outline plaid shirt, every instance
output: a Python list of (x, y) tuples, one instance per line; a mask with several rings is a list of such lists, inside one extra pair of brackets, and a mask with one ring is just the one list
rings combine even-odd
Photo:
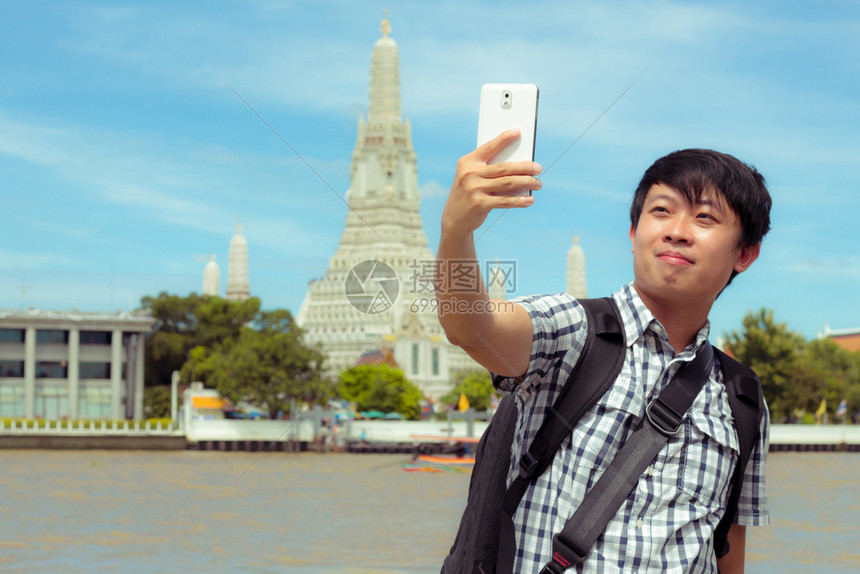
[[(675, 572), (718, 573), (711, 537), (725, 509), (731, 475), (738, 457), (739, 444), (719, 364), (714, 365), (708, 380), (684, 420), (681, 431), (669, 440), (597, 541), (584, 564), (575, 569), (580, 573), (621, 572)], [(628, 347), (621, 373), (607, 393), (579, 420), (570, 437), (564, 440), (549, 468), (528, 488), (513, 518), (518, 540), (514, 572), (536, 572), (552, 558), (552, 535), (562, 530), (591, 487), (597, 481), (643, 416), (646, 404), (662, 390), (683, 362), (690, 361), (709, 335), (709, 322), (699, 332), (694, 343), (675, 355), (665, 331), (629, 283), (612, 296), (620, 309)], [(516, 393), (519, 413), (508, 483), (517, 475), (519, 460), (536, 434), (581, 353), (587, 330), (583, 308), (568, 294), (520, 298), (516, 300), (530, 313), (534, 331), (530, 363), (524, 381), (494, 376), (494, 383), (502, 390)], [(768, 442), (769, 416), (764, 414), (760, 441), (753, 451), (747, 467), (736, 522), (746, 526), (769, 524), (764, 473)]]

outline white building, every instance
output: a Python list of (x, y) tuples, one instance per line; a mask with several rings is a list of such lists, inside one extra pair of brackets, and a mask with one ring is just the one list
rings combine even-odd
[(450, 389), (451, 375), (459, 370), (479, 367), (460, 349), (448, 343), (436, 316), (433, 282), (434, 255), (429, 248), (419, 212), (420, 196), (418, 186), (416, 157), (412, 144), (410, 123), (401, 116), (398, 47), (389, 34), (391, 30), (387, 17), (382, 23), (382, 36), (374, 45), (371, 61), (368, 118), (360, 117), (351, 170), (351, 185), (345, 196), (350, 207), (339, 245), (323, 278), (311, 282), (296, 319), (306, 333), (306, 342), (321, 345), (328, 358), (326, 371), (333, 377), (353, 365), (363, 353), (385, 347), (392, 349), (395, 359), (410, 380), (418, 385), (427, 396), (436, 398)]
[(242, 227), (240, 223), (237, 227), (236, 233), (231, 240), (229, 249), (228, 262), (228, 278), (226, 295), (226, 299), (234, 301), (244, 301), (248, 299), (250, 295), (248, 272), (248, 250), (247, 241), (242, 232)]
[(566, 291), (568, 294), (576, 298), (587, 298), (585, 254), (583, 249), (579, 244), (579, 239), (576, 235), (573, 239), (573, 245), (569, 248), (567, 256)]
[[(237, 224), (236, 234), (231, 239), (229, 247), (228, 260), (226, 299), (239, 302), (247, 300), (250, 296), (248, 265), (248, 245), (241, 224)], [(216, 262), (214, 252), (204, 268), (202, 290), (202, 295), (209, 296), (221, 296), (220, 283), (220, 268)]]
[(157, 321), (148, 315), (124, 313), (55, 312), (32, 310), (0, 310), (0, 417), (56, 419), (143, 419), (144, 361), (144, 338)]
[(215, 259), (215, 255), (212, 254), (209, 261), (204, 268), (204, 272), (202, 294), (205, 296), (219, 296), (220, 292), (220, 269)]

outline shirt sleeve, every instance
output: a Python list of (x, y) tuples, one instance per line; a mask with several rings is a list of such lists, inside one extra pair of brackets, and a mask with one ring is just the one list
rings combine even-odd
[[(556, 383), (560, 376), (569, 374), (569, 365), (575, 365), (585, 341), (586, 329), (584, 309), (572, 296), (564, 294), (520, 297), (512, 300), (522, 306), (530, 315), (533, 331), (532, 347), (527, 372), (524, 377), (504, 377), (492, 373), (493, 383), (500, 391), (510, 392), (526, 390), (527, 392), (538, 391), (552, 393), (554, 389), (548, 387), (547, 382)], [(566, 376), (561, 381), (562, 385), (566, 380)]]
[(770, 420), (768, 407), (765, 402), (765, 411), (760, 426), (760, 433), (759, 440), (752, 452), (746, 468), (736, 516), (733, 522), (745, 526), (762, 526), (770, 523), (769, 509), (767, 499), (765, 472), (766, 460), (769, 447), (769, 434)]

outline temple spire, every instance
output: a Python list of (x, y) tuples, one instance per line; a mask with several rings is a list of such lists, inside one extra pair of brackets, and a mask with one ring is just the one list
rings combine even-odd
[(383, 35), (383, 38), (387, 38), (391, 31), (391, 27), (387, 17), (388, 12), (387, 9), (384, 9), (384, 15), (381, 26), (381, 31)]
[(368, 123), (372, 124), (385, 121), (401, 122), (400, 99), (399, 52), (395, 41), (390, 37), (391, 27), (386, 13), (381, 26), (382, 36), (375, 43), (371, 60), (370, 106), (368, 116)]
[(250, 295), (249, 290), (248, 267), (248, 248), (246, 239), (242, 233), (243, 229), (241, 223), (237, 224), (236, 233), (231, 240), (230, 245), (228, 259), (228, 278), (226, 299), (236, 301), (244, 301), (248, 299)]
[(569, 249), (567, 257), (566, 292), (572, 296), (578, 298), (586, 298), (587, 294), (585, 254), (583, 249), (579, 244), (579, 237), (574, 235), (573, 244)]
[(219, 296), (220, 284), (220, 270), (218, 265), (215, 260), (215, 255), (214, 253), (210, 255), (210, 260), (206, 265), (204, 269), (203, 287), (202, 294), (210, 296)]
[[(386, 12), (381, 29), (383, 35), (376, 40), (372, 52), (370, 70), (369, 103), (367, 118), (359, 117), (356, 145), (354, 150), (351, 174), (351, 186), (347, 193), (347, 200), (352, 208), (376, 211), (396, 203), (411, 212), (404, 217), (412, 218), (411, 209), (417, 211), (420, 198), (417, 182), (417, 165), (411, 137), (411, 128), (408, 120), (404, 121), (401, 115), (399, 62), (397, 43), (388, 35), (391, 29)], [(362, 211), (365, 222), (355, 217), (348, 219), (346, 236), (357, 238), (351, 226), (356, 225), (366, 229), (371, 216)], [(385, 220), (380, 223), (384, 226), (405, 222), (402, 216), (398, 221)], [(369, 241), (376, 242), (380, 238), (377, 234), (371, 234)], [(389, 243), (392, 239), (386, 236), (385, 241)], [(410, 222), (405, 225), (409, 227), (415, 225)], [(381, 233), (377, 224), (374, 229)], [(426, 241), (422, 232), (421, 240)]]

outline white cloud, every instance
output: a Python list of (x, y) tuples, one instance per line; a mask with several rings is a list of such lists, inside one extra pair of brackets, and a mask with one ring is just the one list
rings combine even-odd
[[(118, 205), (156, 221), (220, 235), (233, 228), (238, 215), (245, 215), (246, 231), (253, 234), (258, 244), (281, 253), (306, 254), (309, 246), (326, 245), (330, 236), (325, 230), (302, 219), (295, 209), (306, 206), (313, 212), (320, 194), (334, 205), (341, 202), (336, 198), (327, 198), (328, 191), (315, 190), (304, 194), (280, 194), (274, 197), (257, 197), (259, 205), (252, 205), (242, 201), (242, 196), (254, 195), (254, 190), (233, 190), (213, 173), (211, 147), (199, 151), (192, 145), (190, 154), (186, 148), (159, 150), (130, 136), (71, 127), (54, 128), (8, 120), (0, 110), (0, 152), (49, 168), (67, 180), (84, 186), (89, 196), (86, 200)], [(238, 164), (244, 155), (224, 151), (214, 155), (217, 162), (226, 156)], [(266, 157), (258, 156), (252, 159), (252, 168), (266, 163)], [(280, 158), (268, 158), (269, 165), (283, 162)], [(193, 157), (199, 160), (194, 166), (183, 160)], [(37, 214), (27, 214), (30, 219), (39, 219)], [(227, 197), (218, 197), (221, 189)], [(306, 167), (296, 162), (303, 171)]]
[(420, 192), (422, 199), (447, 198), (449, 191), (450, 190), (435, 180), (430, 180), (423, 183), (420, 187)]
[(553, 193), (558, 192), (569, 194), (575, 198), (585, 196), (607, 200), (617, 204), (629, 205), (633, 194), (633, 188), (627, 189), (621, 189), (613, 188), (603, 185), (596, 186), (579, 183), (567, 183), (563, 180), (552, 180), (551, 190)]
[(854, 256), (834, 256), (832, 257), (805, 257), (787, 264), (786, 267), (789, 272), (814, 276), (823, 280), (843, 279), (860, 280), (860, 257)]
[[(400, 45), (405, 102), (412, 115), (471, 112), (476, 96), (472, 87), (484, 79), (522, 75), (542, 77), (555, 92), (579, 94), (581, 104), (605, 101), (606, 88), (600, 87), (607, 79), (631, 78), (655, 65), (654, 60), (680, 48), (698, 47), (736, 30), (746, 20), (729, 10), (704, 6), (688, 7), (661, 3), (590, 4), (574, 6), (567, 2), (540, 2), (526, 7), (437, 1), (432, 19), (427, 17), (425, 5), (407, 4), (392, 12), (393, 37)], [(215, 88), (222, 93), (226, 81), (255, 101), (265, 101), (289, 108), (313, 109), (342, 114), (356, 106), (366, 107), (370, 42), (377, 37), (378, 17), (364, 5), (317, 3), (297, 9), (271, 10), (251, 2), (229, 14), (180, 5), (77, 9), (68, 14), (73, 30), (62, 40), (67, 48), (97, 57), (109, 63), (134, 69), (182, 88)]]
[[(46, 270), (59, 265), (74, 265), (82, 263), (78, 259), (53, 253), (24, 252), (20, 251), (12, 251), (5, 249), (0, 249), (0, 270), (9, 271), (20, 271), (24, 273), (29, 270)], [(27, 279), (23, 279), (25, 283)]]
[[(824, 114), (841, 100), (855, 101), (823, 89), (812, 93), (802, 75), (765, 73), (745, 60), (779, 61), (781, 51), (793, 55), (797, 42), (827, 34), (837, 38), (851, 38), (852, 22), (809, 22), (784, 15), (756, 14), (741, 6), (681, 6), (663, 2), (572, 5), (568, 2), (538, 2), (527, 6), (435, 2), (431, 19), (423, 5), (405, 4), (392, 11), (393, 37), (400, 44), (403, 109), (413, 120), (430, 121), (442, 129), (475, 114), (478, 88), (481, 82), (503, 78), (537, 80), (546, 94), (541, 103), (541, 135), (569, 142), (586, 127), (637, 77), (638, 85), (586, 136), (591, 144), (652, 146), (664, 139), (667, 147), (688, 135), (677, 124), (685, 123), (690, 131), (714, 135), (720, 129), (743, 131), (749, 148), (776, 154), (815, 150), (833, 160), (856, 157), (857, 147), (829, 137), (831, 131), (822, 126), (822, 138), (792, 141), (791, 133), (801, 100)], [(132, 8), (95, 7), (70, 14), (74, 32), (63, 41), (72, 48), (168, 83), (167, 88), (204, 90), (200, 98), (232, 99), (224, 83), (228, 80), (247, 100), (268, 110), (317, 111), (350, 117), (366, 107), (370, 43), (377, 35), (379, 14), (363, 6), (329, 2), (273, 8), (269, 2), (251, 2), (232, 9), (231, 15), (182, 5), (136, 6)]]

